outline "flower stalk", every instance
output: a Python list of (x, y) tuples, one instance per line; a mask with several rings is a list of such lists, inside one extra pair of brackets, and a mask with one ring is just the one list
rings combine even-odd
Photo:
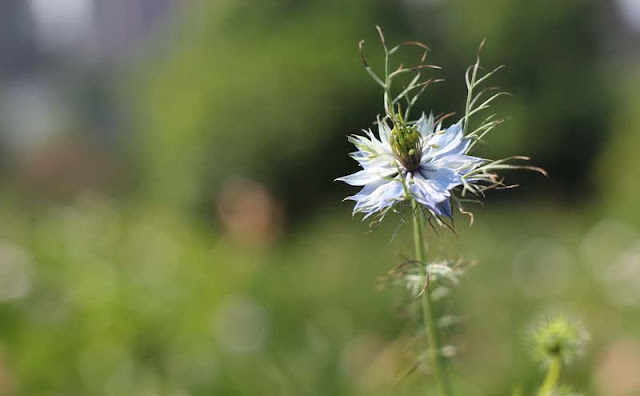
[(556, 388), (559, 380), (562, 366), (561, 358), (558, 356), (553, 358), (550, 362), (545, 379), (543, 383), (538, 392), (538, 396), (551, 396)]
[(529, 336), (531, 343), (533, 356), (547, 371), (545, 378), (537, 393), (538, 396), (551, 396), (561, 394), (569, 394), (567, 388), (558, 386), (563, 365), (567, 365), (576, 361), (579, 356), (584, 352), (585, 345), (588, 339), (588, 335), (581, 326), (577, 323), (570, 321), (564, 317), (560, 316), (559, 317), (549, 320), (531, 332)]
[[(428, 354), (437, 384), (440, 395), (445, 396), (452, 396), (452, 390), (448, 376), (447, 368), (441, 352), (440, 336), (436, 321), (436, 316), (429, 287), (421, 294), (421, 302), (426, 333), (429, 345), (429, 352)], [(425, 263), (426, 254), (427, 247), (424, 239), (422, 211), (419, 204), (413, 199), (412, 206), (414, 214), (413, 218), (414, 238), (414, 242), (416, 258), (418, 262)], [(425, 271), (429, 271), (427, 269), (425, 264)]]

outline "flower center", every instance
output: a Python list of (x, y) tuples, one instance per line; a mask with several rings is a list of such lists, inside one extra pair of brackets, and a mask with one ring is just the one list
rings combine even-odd
[(392, 131), (391, 138), (391, 143), (393, 152), (400, 164), (408, 171), (412, 171), (419, 168), (422, 154), (422, 143), (420, 134), (415, 126), (409, 126), (401, 124), (396, 124)]

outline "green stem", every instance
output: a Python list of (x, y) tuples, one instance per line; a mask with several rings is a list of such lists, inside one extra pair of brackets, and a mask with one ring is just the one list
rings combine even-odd
[(469, 120), (469, 114), (471, 110), (471, 103), (473, 96), (473, 89), (475, 85), (477, 75), (478, 65), (479, 60), (474, 66), (470, 83), (468, 89), (465, 107), (465, 113), (463, 125), (463, 135), (466, 136), (468, 128)]
[(555, 357), (551, 362), (548, 369), (547, 374), (543, 383), (538, 393), (538, 396), (551, 396), (557, 385), (560, 375), (562, 363), (559, 357)]
[[(421, 300), (426, 332), (429, 345), (429, 354), (430, 362), (434, 372), (440, 395), (444, 396), (448, 396), (452, 395), (452, 391), (443, 357), (441, 351), (440, 337), (437, 326), (433, 303), (429, 288), (427, 288), (422, 295)], [(414, 241), (416, 260), (426, 265), (425, 261), (426, 255), (426, 244), (424, 240), (422, 212), (415, 199), (412, 204), (414, 214), (413, 218), (414, 234)]]
[(385, 72), (385, 83), (384, 104), (385, 110), (390, 117), (392, 116), (394, 111), (393, 106), (391, 102), (391, 81), (389, 77), (389, 71), (390, 57), (385, 44), (385, 60), (384, 64)]

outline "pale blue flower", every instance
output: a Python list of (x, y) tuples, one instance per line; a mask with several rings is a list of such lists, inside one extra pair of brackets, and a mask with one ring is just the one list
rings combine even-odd
[[(361, 165), (362, 169), (356, 173), (336, 179), (354, 186), (363, 186), (357, 194), (346, 198), (356, 202), (353, 212), (365, 214), (365, 218), (389, 208), (398, 203), (414, 199), (433, 213), (441, 216), (452, 217), (451, 202), (451, 190), (463, 184), (463, 180), (471, 172), (487, 162), (487, 160), (467, 155), (471, 140), (463, 136), (462, 121), (443, 130), (440, 123), (435, 123), (433, 116), (423, 115), (415, 124), (392, 129), (383, 121), (378, 120), (378, 137), (370, 130), (364, 130), (365, 136), (351, 135), (348, 140), (359, 149), (350, 155)], [(473, 179), (465, 182), (472, 183)]]

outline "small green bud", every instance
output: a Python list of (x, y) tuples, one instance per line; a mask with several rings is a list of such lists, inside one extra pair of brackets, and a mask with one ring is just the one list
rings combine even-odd
[(553, 359), (558, 359), (565, 364), (572, 363), (583, 353), (588, 336), (581, 326), (563, 317), (558, 317), (547, 321), (529, 333), (529, 338), (532, 349), (532, 353), (535, 359), (544, 366), (548, 366)]

